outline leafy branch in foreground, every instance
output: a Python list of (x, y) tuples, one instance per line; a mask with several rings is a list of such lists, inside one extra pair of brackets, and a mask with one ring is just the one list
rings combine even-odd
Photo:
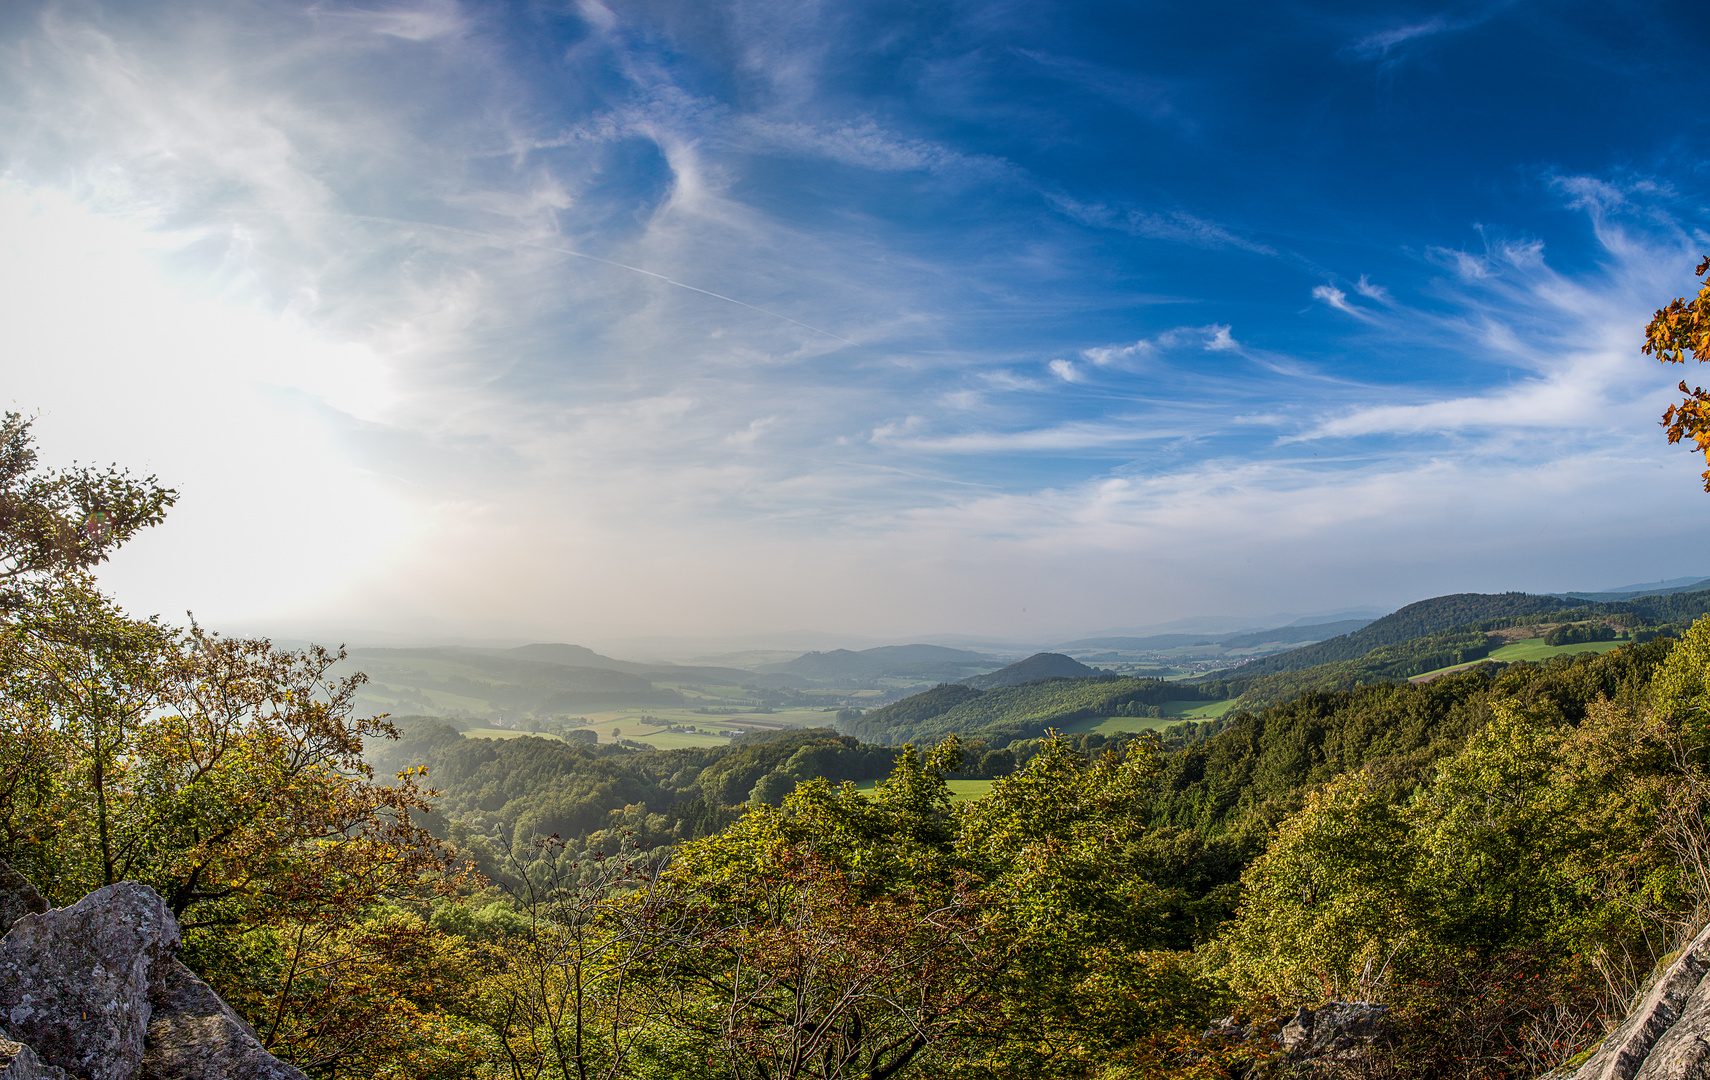
[[(1677, 298), (1656, 312), (1648, 326), (1642, 352), (1655, 356), (1663, 363), (1684, 363), (1688, 355), (1700, 362), (1710, 362), (1710, 277), (1705, 279), (1698, 295), (1691, 300)], [(1667, 407), (1662, 418), (1669, 444), (1690, 438), (1710, 464), (1710, 393), (1701, 387), (1690, 388), (1683, 379), (1677, 387), (1684, 399)], [(1710, 257), (1705, 257), (1695, 269), (1695, 274), (1702, 277), (1710, 270)], [(1706, 491), (1710, 491), (1710, 467), (1703, 474)]]

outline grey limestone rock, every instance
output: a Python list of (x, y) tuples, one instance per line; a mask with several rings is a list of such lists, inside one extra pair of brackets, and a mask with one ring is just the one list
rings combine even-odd
[(1703, 1080), (1710, 1077), (1710, 978), (1700, 982), (1682, 1008), (1680, 1017), (1657, 1039), (1638, 1067), (1634, 1080)]
[(42, 913), (48, 911), (48, 905), (33, 884), (4, 861), (0, 859), (0, 934), (25, 915)]
[(141, 1075), (144, 1080), (307, 1080), (302, 1072), (270, 1055), (262, 1046), (254, 1030), (209, 987), (180, 962), (174, 961), (153, 998), (153, 1016), (149, 1023)]
[(44, 1064), (28, 1046), (11, 1040), (0, 1033), (0, 1080), (69, 1080), (64, 1070), (54, 1066)]
[(1315, 1009), (1302, 1007), (1291, 1017), (1281, 1017), (1269, 1022), (1240, 1025), (1231, 1017), (1217, 1021), (1205, 1033), (1205, 1038), (1240, 1043), (1263, 1038), (1278, 1046), (1289, 1061), (1299, 1064), (1322, 1061), (1346, 1061), (1390, 1035), (1389, 1006), (1375, 1003), (1328, 1001)]
[(1710, 1032), (1710, 988), (1704, 987), (1706, 971), (1710, 971), (1710, 928), (1706, 928), (1689, 944), (1659, 978), (1631, 1014), (1572, 1075), (1574, 1080), (1634, 1080), (1642, 1075), (1646, 1080), (1693, 1080), (1710, 1075), (1706, 1069), (1703, 1045), (1705, 1033)]
[(1389, 1033), (1388, 1006), (1373, 1003), (1329, 1001), (1315, 1009), (1302, 1008), (1280, 1028), (1279, 1040), (1293, 1059), (1314, 1059), (1344, 1056), (1375, 1043)]
[(180, 928), (158, 893), (136, 882), (122, 882), (93, 892), (72, 906), (22, 917), (0, 941), (0, 1022), (45, 1061), (87, 1080), (133, 1080), (140, 1062), (151, 1013), (150, 991), (164, 982), (180, 943)]

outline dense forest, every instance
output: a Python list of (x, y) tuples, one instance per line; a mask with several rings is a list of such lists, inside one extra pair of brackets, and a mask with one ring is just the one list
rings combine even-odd
[[(0, 855), (62, 905), (103, 884), (134, 878), (159, 890), (184, 928), (185, 960), (250, 1022), (268, 1048), (316, 1078), (610, 1079), (1257, 1077), (1280, 1069), (1350, 1076), (1524, 1078), (1584, 1055), (1709, 906), (1710, 625), (1702, 593), (1580, 606), (1519, 595), (1441, 597), (1349, 634), (1320, 664), (1198, 684), (1098, 675), (983, 688), (951, 683), (820, 729), (754, 733), (713, 748), (658, 750), (565, 736), (475, 739), (437, 716), (367, 717), (353, 707), (362, 676), (339, 676), (340, 656), (131, 617), (101, 592), (92, 570), (174, 505), (175, 491), (116, 469), (51, 470), (37, 462), (27, 420), (7, 415), (0, 445)], [(1383, 1003), (1388, 1034), (1350, 1055), (1291, 1065), (1264, 1032), (1327, 998)], [(1147, 732), (1061, 734), (1060, 725), (1093, 717), (1153, 716), (1170, 702), (1221, 700), (1244, 697), (1225, 717)], [(1483, 659), (1509, 639), (1565, 650), (1536, 663)], [(957, 800), (953, 782), (990, 779), (983, 797)]]

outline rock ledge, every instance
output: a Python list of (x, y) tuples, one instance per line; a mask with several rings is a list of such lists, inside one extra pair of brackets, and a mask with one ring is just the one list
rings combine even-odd
[(175, 958), (181, 942), (179, 924), (157, 892), (131, 880), (100, 889), (67, 908), (50, 910), (31, 884), (0, 861), (0, 926), (8, 926), (0, 945), (0, 1080), (308, 1080), (300, 1071), (267, 1053), (251, 1028), (204, 983)]

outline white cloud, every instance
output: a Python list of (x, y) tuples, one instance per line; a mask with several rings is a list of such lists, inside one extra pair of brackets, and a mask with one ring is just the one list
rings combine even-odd
[(1312, 297), (1336, 309), (1363, 321), (1370, 321), (1374, 318), (1371, 313), (1356, 307), (1349, 303), (1346, 294), (1341, 290), (1331, 285), (1318, 285), (1311, 290)]
[[(782, 154), (840, 162), (929, 196), (985, 176), (1031, 190), (999, 161), (793, 104), (814, 85), (813, 51), (766, 87), (782, 95), (757, 115), (677, 87), (665, 60), (629, 43), (613, 9), (584, 0), (591, 33), (564, 63), (622, 84), (547, 118), (483, 39), (482, 8), (316, 9), (139, 4), (131, 21), (93, 5), (58, 8), (26, 41), (0, 45), (0, 138), (13, 172), (0, 193), (0, 300), (14, 401), (47, 410), (40, 428), (48, 456), (112, 459), (155, 470), (186, 493), (168, 524), (124, 555), (108, 577), (137, 608), (233, 617), (305, 616), (564, 637), (675, 626), (702, 631), (820, 624), (882, 633), (974, 629), (999, 633), (1229, 604), (1409, 600), (1430, 588), (1525, 587), (1541, 572), (1513, 522), (1572, 530), (1589, 556), (1624, 557), (1635, 506), (1655, 511), (1658, 550), (1698, 551), (1705, 522), (1690, 457), (1655, 444), (1656, 374), (1631, 355), (1634, 328), (1680, 275), (1655, 269), (1678, 257), (1603, 223), (1607, 267), (1556, 275), (1536, 241), (1492, 242), (1482, 254), (1444, 251), (1430, 311), (1402, 309), (1366, 278), (1333, 298), (1355, 312), (1386, 306), (1370, 381), (1333, 380), (1265, 345), (1265, 329), (1213, 321), (1139, 333), (1143, 322), (1069, 323), (1083, 309), (1039, 303), (1042, 325), (1109, 325), (1110, 344), (1014, 342), (979, 321), (1032, 303), (987, 264), (1028, 259), (1051, 274), (1086, 272), (1066, 246), (1044, 242), (976, 259), (922, 253), (850, 205), (805, 224), (748, 195)], [(1071, 220), (1210, 250), (1269, 251), (1237, 228), (1186, 212), (1053, 200)], [(1453, 349), (1485, 365), (1448, 394), (1404, 378), (1416, 350)], [(1048, 392), (1097, 369), (1096, 388)]]
[(1154, 342), (1143, 339), (1129, 345), (1092, 347), (1082, 350), (1082, 355), (1086, 360), (1099, 367), (1121, 366), (1128, 367), (1136, 363), (1156, 356), (1158, 349)]
[(1085, 375), (1070, 361), (1063, 359), (1054, 359), (1048, 363), (1049, 369), (1063, 382), (1076, 383), (1085, 381)]
[(1232, 328), (1227, 325), (1214, 325), (1203, 329), (1209, 331), (1210, 336), (1203, 347), (1208, 351), (1218, 352), (1238, 350), (1241, 344), (1232, 337)]
[(1355, 286), (1356, 292), (1369, 299), (1386, 305), (1393, 306), (1393, 299), (1387, 288), (1370, 282), (1367, 275), (1361, 273)]
[(458, 35), (464, 31), (465, 23), (454, 0), (432, 0), (416, 6), (397, 6), (373, 10), (344, 8), (322, 3), (312, 4), (308, 10), (311, 17), (320, 20), (343, 23), (372, 34), (394, 37), (414, 42), (424, 42)]
[(746, 449), (752, 449), (757, 441), (767, 428), (776, 423), (778, 417), (772, 416), (753, 420), (744, 428), (727, 436), (725, 440), (728, 444)]

